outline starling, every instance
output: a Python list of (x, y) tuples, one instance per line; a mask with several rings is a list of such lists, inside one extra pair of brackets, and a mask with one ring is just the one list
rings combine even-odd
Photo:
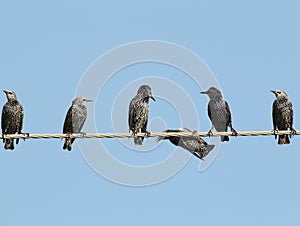
[[(232, 126), (231, 114), (229, 106), (227, 102), (223, 99), (221, 91), (214, 87), (210, 87), (207, 91), (203, 92), (200, 93), (209, 95), (210, 100), (208, 104), (208, 115), (212, 123), (212, 127), (208, 133), (209, 135), (213, 135), (211, 131), (214, 127), (218, 132), (227, 132), (227, 129), (229, 125), (233, 135), (237, 135), (236, 131)], [(221, 136), (221, 140), (222, 142), (227, 141), (229, 141), (229, 137), (227, 136)]]
[[(165, 139), (169, 139), (171, 143), (177, 146), (179, 146), (187, 150), (197, 157), (203, 160), (204, 157), (208, 155), (210, 151), (214, 148), (215, 145), (211, 145), (206, 143), (200, 136), (194, 135), (196, 131), (194, 131), (192, 136), (181, 136), (183, 137), (176, 136), (172, 136), (160, 137), (156, 140), (159, 141)], [(191, 132), (189, 129), (185, 128), (179, 128), (176, 130), (169, 130), (163, 131), (167, 133), (174, 132)]]
[[(92, 101), (81, 97), (76, 97), (72, 102), (72, 104), (68, 111), (64, 122), (63, 131), (64, 134), (80, 133), (85, 121), (87, 117), (87, 109), (85, 105), (83, 105), (87, 102), (91, 102)], [(71, 152), (71, 148), (73, 141), (74, 143), (75, 138), (65, 138), (65, 141), (63, 147), (64, 150), (67, 149)]]
[[(147, 137), (151, 133), (146, 130), (148, 121), (149, 103), (149, 98), (150, 98), (155, 101), (154, 97), (152, 96), (152, 92), (150, 86), (146, 85), (143, 85), (139, 87), (139, 88), (136, 96), (134, 96), (130, 103), (129, 108), (129, 118), (128, 116), (129, 132), (131, 130), (134, 136), (141, 131), (143, 134), (144, 132)], [(142, 145), (142, 144), (144, 137), (134, 137), (134, 141), (135, 145)]]
[[(7, 99), (7, 103), (3, 106), (2, 115), (2, 121), (1, 125), (2, 129), (2, 138), (4, 134), (16, 134), (14, 133), (22, 134), (22, 130), (24, 115), (23, 107), (22, 106), (17, 99), (15, 92), (11, 91), (4, 91), (6, 95)], [(13, 150), (14, 148), (14, 139), (4, 139), (3, 142), (5, 142), (4, 148), (7, 149)], [(19, 140), (20, 139), (16, 139), (16, 144), (18, 144)]]
[[(284, 91), (280, 90), (270, 90), (275, 94), (276, 98), (276, 99), (273, 103), (272, 113), (273, 123), (274, 133), (276, 129), (277, 130), (286, 130), (290, 129), (291, 130), (291, 134), (295, 134), (296, 131), (293, 127), (293, 112), (292, 103), (288, 98), (288, 96)], [(280, 145), (285, 144), (289, 144), (290, 142), (288, 135), (279, 135), (278, 144)], [(277, 139), (277, 135), (275, 135), (275, 139)]]

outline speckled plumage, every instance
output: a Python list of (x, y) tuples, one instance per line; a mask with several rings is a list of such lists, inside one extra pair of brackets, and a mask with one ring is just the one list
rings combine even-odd
[[(160, 137), (156, 140), (159, 141), (165, 139), (169, 139), (171, 143), (177, 146), (179, 146), (187, 150), (197, 157), (201, 159), (202, 159), (209, 154), (209, 152), (213, 149), (215, 145), (211, 145), (206, 143), (200, 136), (194, 135), (192, 136), (172, 136)], [(163, 132), (165, 132), (169, 133), (170, 132), (191, 132), (189, 129), (185, 128), (180, 128), (176, 130), (167, 130)]]
[[(22, 106), (17, 99), (16, 94), (12, 91), (4, 91), (6, 95), (8, 101), (6, 103), (3, 107), (2, 114), (1, 129), (2, 127), (2, 134), (14, 134), (16, 133), (21, 134), (23, 123), (24, 115), (24, 111)], [(13, 150), (14, 148), (14, 139), (4, 139), (3, 142), (5, 142), (4, 148), (7, 149)], [(16, 144), (18, 144), (19, 140), (20, 139), (16, 139)]]
[[(293, 127), (293, 112), (292, 103), (288, 98), (288, 96), (284, 91), (280, 90), (272, 90), (276, 97), (275, 101), (273, 102), (272, 111), (273, 126), (274, 130), (286, 130), (290, 129), (292, 132), (296, 132), (295, 131)], [(288, 135), (279, 135), (278, 144), (280, 145), (285, 144), (289, 144), (290, 142)], [(275, 140), (277, 137), (277, 135), (275, 135)]]
[[(221, 91), (214, 87), (210, 87), (208, 91), (202, 92), (200, 93), (209, 95), (210, 100), (208, 104), (208, 115), (212, 123), (212, 128), (209, 132), (211, 135), (211, 131), (214, 127), (218, 132), (227, 132), (228, 127), (230, 127), (234, 135), (237, 132), (233, 129), (230, 109), (228, 104), (223, 98)], [(229, 137), (227, 136), (221, 136), (221, 141), (223, 142), (225, 141), (229, 141)]]
[[(81, 97), (76, 97), (72, 102), (72, 104), (68, 111), (64, 122), (63, 129), (63, 133), (66, 134), (76, 133), (80, 133), (83, 126), (86, 120), (87, 116), (87, 109), (85, 105), (84, 106), (85, 102), (89, 102), (92, 101)], [(75, 138), (65, 138), (65, 140), (63, 148), (64, 150), (66, 149), (70, 151), (71, 151), (72, 145), (73, 141), (74, 142)]]
[[(134, 96), (130, 103), (129, 108), (129, 113), (128, 119), (129, 129), (132, 131), (133, 135), (140, 132), (144, 133), (147, 135), (151, 134), (146, 130), (147, 128), (148, 119), (149, 107), (149, 98), (153, 99), (155, 101), (154, 97), (152, 96), (152, 92), (150, 86), (146, 85), (141, 85), (143, 86), (140, 86), (137, 92), (136, 96)], [(134, 137), (134, 141), (135, 145), (142, 145), (143, 139), (145, 138), (141, 137)]]

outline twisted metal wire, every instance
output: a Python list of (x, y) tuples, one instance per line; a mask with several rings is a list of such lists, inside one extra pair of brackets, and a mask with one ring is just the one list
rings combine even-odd
[[(35, 139), (50, 139), (73, 138), (129, 138), (133, 137), (132, 133), (76, 133), (72, 134), (10, 134), (2, 135), (2, 138), (6, 139), (7, 138)], [(287, 134), (290, 135), (300, 135), (300, 131), (299, 130), (294, 134), (290, 131), (277, 131), (279, 130), (274, 131), (268, 130), (270, 131), (238, 131), (237, 136), (262, 136), (283, 135)], [(154, 137), (177, 136), (188, 136), (197, 135), (203, 137), (207, 137), (209, 136), (207, 132), (198, 132), (193, 132), (152, 132), (148, 137)], [(214, 132), (211, 136), (215, 137), (220, 136), (235, 136), (230, 132)], [(135, 136), (145, 137), (145, 133), (138, 133)]]

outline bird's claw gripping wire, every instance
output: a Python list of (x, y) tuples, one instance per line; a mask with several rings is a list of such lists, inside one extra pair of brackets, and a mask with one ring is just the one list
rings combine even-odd
[(25, 142), (27, 136), (27, 139), (28, 138), (30, 134), (31, 133), (27, 133), (21, 132), (19, 134), (26, 136), (25, 138), (24, 136), (23, 139)]
[(145, 135), (146, 137), (150, 137), (151, 135), (151, 133), (147, 131), (145, 131)]
[(297, 131), (293, 128), (290, 129), (291, 132), (289, 136), (290, 138), (297, 134)]
[(231, 130), (232, 134), (232, 136), (237, 136), (238, 134), (236, 130), (232, 128)]
[(211, 130), (209, 130), (207, 134), (209, 137), (213, 136), (213, 134)]

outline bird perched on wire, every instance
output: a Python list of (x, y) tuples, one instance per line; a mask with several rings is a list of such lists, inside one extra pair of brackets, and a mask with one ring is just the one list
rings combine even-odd
[[(63, 129), (63, 133), (65, 134), (80, 133), (83, 126), (86, 120), (87, 116), (87, 109), (85, 105), (86, 102), (90, 102), (93, 100), (86, 99), (82, 97), (76, 97), (72, 102), (72, 104), (68, 111), (64, 122)], [(75, 138), (71, 138), (67, 137), (65, 140), (63, 147), (64, 151), (66, 149), (70, 151), (71, 151), (72, 145), (73, 141), (74, 142)]]
[[(151, 135), (149, 134), (151, 133), (146, 130), (147, 128), (148, 119), (149, 107), (149, 100), (150, 98), (155, 101), (155, 99), (152, 95), (152, 93), (151, 89), (149, 85), (143, 85), (139, 87), (139, 88), (136, 95), (132, 99), (129, 106), (129, 117), (128, 115), (129, 132), (131, 129), (133, 136), (134, 136), (141, 131), (143, 133), (147, 136)], [(142, 145), (142, 144), (144, 137), (134, 137), (134, 144), (137, 145)]]
[[(156, 140), (159, 141), (168, 139), (170, 142), (176, 146), (179, 146), (187, 150), (200, 159), (203, 160), (204, 157), (208, 155), (211, 150), (215, 147), (215, 145), (211, 145), (206, 143), (200, 136), (198, 136), (196, 131), (194, 131), (191, 136), (170, 136), (160, 137)], [(185, 128), (179, 128), (176, 130), (169, 130), (163, 131), (167, 133), (184, 132), (191, 132), (189, 129)]]
[[(290, 129), (291, 130), (291, 134), (295, 134), (296, 132), (294, 128), (293, 127), (293, 110), (292, 103), (288, 98), (288, 96), (284, 91), (280, 90), (271, 90), (271, 92), (275, 94), (276, 98), (274, 102), (273, 101), (272, 114), (273, 122), (274, 134), (276, 130), (286, 130)], [(289, 144), (290, 142), (288, 135), (279, 135), (278, 144), (280, 145), (285, 144)], [(275, 135), (275, 139), (277, 139), (277, 135)]]
[[(20, 134), (24, 134), (20, 131), (22, 131), (24, 116), (24, 111), (22, 106), (17, 99), (15, 92), (11, 91), (4, 91), (5, 95), (6, 93), (7, 100), (6, 104), (3, 106), (2, 115), (1, 127), (2, 129), (2, 139), (5, 133), (6, 134), (13, 134), (17, 133)], [(5, 142), (4, 148), (7, 149), (13, 150), (14, 148), (14, 139), (10, 138), (12, 139), (3, 139), (3, 142)], [(16, 142), (17, 145), (19, 141), (17, 137)]]
[[(237, 131), (233, 128), (230, 109), (228, 104), (223, 98), (221, 91), (214, 87), (212, 87), (205, 91), (200, 93), (205, 94), (210, 98), (210, 100), (208, 104), (208, 115), (212, 123), (212, 127), (208, 133), (210, 135), (212, 135), (212, 129), (214, 128), (219, 132), (227, 132), (227, 128), (230, 127), (231, 130), (233, 135), (237, 135)], [(221, 136), (221, 140), (222, 142), (227, 141), (229, 141), (229, 137), (227, 136)]]

